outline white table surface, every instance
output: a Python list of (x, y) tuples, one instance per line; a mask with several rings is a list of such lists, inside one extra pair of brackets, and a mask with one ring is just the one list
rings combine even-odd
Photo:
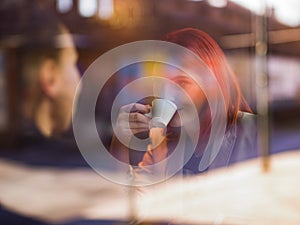
[(235, 165), (227, 168), (217, 169), (206, 174), (170, 180), (171, 181), (139, 190), (133, 199), (129, 199), (128, 188), (118, 185), (106, 180), (89, 168), (75, 169), (60, 169), (40, 167), (32, 167), (0, 159), (0, 202), (2, 206), (16, 213), (48, 222), (58, 223), (78, 218), (87, 219), (118, 219), (127, 220), (130, 214), (130, 202), (135, 202), (135, 216), (142, 220), (160, 221), (165, 220), (179, 223), (202, 224), (200, 223), (217, 224), (300, 224), (300, 151), (293, 151), (279, 154), (272, 156), (270, 173), (262, 173), (260, 158)]

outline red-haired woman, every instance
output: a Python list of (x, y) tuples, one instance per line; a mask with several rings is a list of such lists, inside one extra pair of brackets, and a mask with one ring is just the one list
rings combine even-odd
[[(208, 88), (208, 92), (204, 93), (194, 80), (187, 76), (183, 76), (182, 73), (172, 74), (172, 81), (178, 84), (187, 94), (197, 108), (201, 126), (199, 139), (194, 154), (182, 165), (183, 173), (198, 173), (208, 169), (227, 165), (253, 157), (257, 156), (256, 143), (256, 125), (255, 118), (249, 106), (242, 95), (238, 82), (227, 61), (223, 52), (216, 42), (207, 34), (201, 30), (190, 28), (186, 28), (169, 33), (166, 35), (164, 40), (184, 47), (196, 54), (206, 65), (211, 71), (210, 75), (213, 76), (221, 90), (224, 102), (224, 110), (226, 119), (224, 136), (217, 154), (212, 161), (210, 159), (211, 155), (205, 155), (205, 151), (211, 151), (209, 148), (209, 138), (212, 134), (212, 123), (211, 110), (207, 99), (207, 95), (214, 95), (214, 88)], [(182, 126), (182, 119), (177, 112), (169, 124), (167, 131), (167, 136), (163, 142), (156, 148), (147, 150), (142, 159), (138, 164), (140, 168), (147, 168), (169, 157), (178, 143), (178, 138), (181, 132), (179, 128)], [(123, 106), (120, 111), (118, 123), (118, 128), (125, 134), (130, 128), (133, 134), (149, 131), (149, 123), (150, 119), (145, 115), (149, 110), (150, 106), (136, 103), (132, 111), (132, 105)], [(125, 151), (121, 150), (113, 144), (111, 147), (111, 153), (118, 158), (124, 161), (128, 160)], [(179, 110), (183, 112), (181, 115), (188, 114), (189, 110), (184, 111), (189, 105), (183, 103)], [(128, 118), (128, 113), (130, 120), (130, 127), (125, 127), (122, 118)], [(207, 158), (206, 162), (200, 166), (200, 161), (205, 157)], [(188, 141), (184, 148), (185, 150), (191, 148)]]

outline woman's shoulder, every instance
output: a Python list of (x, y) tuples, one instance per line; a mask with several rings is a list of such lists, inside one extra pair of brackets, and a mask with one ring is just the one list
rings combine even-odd
[(235, 132), (236, 134), (236, 138), (233, 150), (232, 161), (242, 161), (246, 159), (257, 157), (258, 154), (257, 149), (257, 115), (256, 115), (252, 113), (244, 112), (240, 111), (238, 115), (237, 125), (236, 128), (237, 128)]
[(244, 130), (246, 129), (249, 133), (250, 131), (256, 133), (257, 129), (257, 115), (252, 113), (240, 111), (238, 112), (237, 123), (237, 130)]
[[(236, 126), (236, 130), (237, 136), (248, 136), (250, 135), (251, 139), (254, 137), (257, 132), (257, 115), (251, 113), (239, 111)], [(245, 137), (241, 137), (243, 138)]]
[(237, 120), (240, 122), (245, 122), (249, 121), (256, 122), (257, 116), (256, 114), (242, 111), (238, 111), (238, 115)]

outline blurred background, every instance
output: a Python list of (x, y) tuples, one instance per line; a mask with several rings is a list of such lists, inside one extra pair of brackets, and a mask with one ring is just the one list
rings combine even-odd
[[(19, 69), (23, 63), (19, 55), (19, 49), (23, 38), (19, 28), (22, 24), (22, 19), (27, 10), (45, 10), (50, 11), (63, 21), (70, 30), (76, 45), (79, 55), (77, 66), (82, 74), (97, 57), (113, 48), (126, 43), (139, 40), (160, 39), (167, 33), (174, 30), (187, 27), (199, 28), (212, 36), (225, 52), (242, 88), (242, 91), (255, 113), (266, 112), (266, 128), (270, 128), (265, 137), (268, 143), (264, 145), (272, 153), (276, 153), (300, 149), (300, 13), (300, 1), (296, 0), (179, 0), (1, 0), (0, 6), (0, 151), (18, 151), (18, 144), (23, 131), (23, 121), (21, 110), (24, 81)], [(105, 144), (109, 145), (112, 132), (109, 117), (110, 113), (105, 104), (98, 104), (96, 114), (98, 126), (107, 127), (105, 134), (101, 134)], [(112, 91), (115, 95), (123, 84), (129, 80), (130, 69), (123, 71), (123, 78), (116, 77), (111, 80), (109, 85), (101, 95), (110, 105), (113, 97)], [(59, 219), (78, 217), (79, 207), (74, 207), (77, 203), (85, 206), (94, 201), (94, 197), (89, 196), (88, 200), (78, 199), (69, 206), (70, 214), (55, 217), (53, 221), (62, 221)], [(55, 204), (51, 209), (43, 211), (43, 206), (48, 204), (49, 196), (46, 194), (47, 203), (36, 204), (41, 207), (41, 214), (37, 213), (38, 218), (48, 218), (45, 214), (65, 209), (57, 207), (60, 203)], [(79, 187), (99, 197), (102, 189), (109, 190), (108, 185), (97, 191), (97, 185)], [(96, 177), (81, 173), (76, 170), (76, 181), (80, 180), (89, 184)], [(0, 170), (0, 183), (8, 185), (6, 191), (11, 188), (4, 178), (14, 169), (5, 169)], [(25, 210), (8, 206), (12, 211), (21, 212), (26, 215), (26, 204), (20, 200)], [(90, 213), (94, 215), (102, 211), (96, 207)], [(72, 138), (72, 129), (65, 137)], [(78, 153), (75, 141), (71, 139), (74, 148)], [(34, 218), (34, 214), (29, 210), (27, 215)], [(30, 219), (27, 224), (38, 224)], [(27, 191), (34, 191), (29, 184)], [(84, 161), (77, 164), (86, 167)], [(66, 162), (62, 161), (56, 165), (61, 166)], [(0, 196), (4, 204), (6, 198)], [(76, 163), (70, 166), (77, 168)], [(74, 200), (74, 196), (70, 195), (69, 198)], [(18, 173), (17, 179), (23, 175)], [(73, 184), (71, 179), (69, 189)], [(59, 183), (64, 179), (60, 178)], [(56, 171), (56, 175), (61, 173)], [(21, 166), (20, 171), (24, 170)]]

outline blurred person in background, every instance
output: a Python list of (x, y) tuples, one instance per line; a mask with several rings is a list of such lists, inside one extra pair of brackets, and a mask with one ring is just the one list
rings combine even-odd
[[(226, 127), (223, 141), (221, 145), (220, 150), (213, 162), (204, 169), (206, 171), (213, 168), (222, 167), (257, 156), (256, 137), (256, 118), (243, 96), (236, 78), (227, 61), (223, 52), (216, 42), (207, 34), (201, 30), (189, 28), (172, 32), (166, 35), (164, 40), (185, 47), (197, 55), (207, 66), (212, 71), (209, 75), (214, 76), (221, 90), (225, 105), (226, 121)], [(198, 111), (198, 116), (201, 125), (200, 134), (196, 148), (192, 157), (181, 167), (184, 174), (196, 174), (201, 172), (199, 165), (205, 151), (211, 151), (211, 149), (206, 149), (211, 132), (212, 124), (212, 120), (211, 113), (206, 94), (213, 96), (215, 95), (215, 90), (213, 86), (208, 93), (205, 93), (191, 77), (178, 72), (178, 74), (172, 74), (162, 75), (180, 86), (190, 98)], [(180, 127), (185, 125), (181, 123), (186, 118), (180, 118), (177, 112), (171, 120), (166, 130), (166, 136), (159, 146), (152, 149), (148, 149), (138, 164), (138, 169), (150, 168), (146, 166), (154, 165), (170, 156), (177, 144), (180, 134)], [(121, 106), (116, 127), (120, 133), (126, 135), (132, 132), (135, 135), (144, 132), (149, 132), (149, 128), (150, 118), (144, 114), (149, 113), (149, 105), (137, 103)], [(114, 136), (111, 146), (111, 154), (118, 159), (129, 164), (132, 161), (130, 157), (130, 150)], [(178, 110), (182, 112), (183, 117), (190, 118), (188, 102), (183, 102), (181, 106), (177, 106)], [(184, 151), (191, 147), (188, 140)], [(167, 171), (158, 170), (163, 174)], [(129, 126), (126, 120), (129, 118)], [(154, 171), (147, 171), (151, 174)], [(177, 96), (173, 99), (181, 98)], [(191, 127), (195, 124), (190, 123)]]
[[(21, 109), (20, 116), (22, 121), (14, 148), (2, 149), (0, 153), (1, 167), (5, 172), (1, 181), (3, 185), (11, 185), (11, 191), (4, 188), (4, 193), (1, 197), (0, 204), (3, 199), (3, 205), (0, 209), (0, 224), (49, 224), (41, 221), (30, 213), (37, 203), (32, 195), (35, 191), (37, 196), (46, 196), (39, 198), (37, 214), (48, 208), (64, 205), (62, 213), (73, 210), (66, 198), (61, 198), (53, 203), (49, 197), (55, 195), (59, 189), (61, 196), (65, 194), (65, 184), (56, 183), (59, 178), (55, 172), (67, 168), (88, 167), (79, 151), (74, 139), (70, 133), (73, 100), (80, 79), (80, 75), (77, 66), (78, 55), (71, 35), (67, 28), (61, 23), (55, 15), (36, 6), (22, 11), (22, 15), (17, 16), (11, 25), (16, 27), (17, 35), (21, 37), (16, 50), (16, 62), (20, 87), (18, 93), (20, 97)], [(32, 197), (33, 201), (26, 212), (22, 211), (23, 200)], [(19, 167), (25, 164), (29, 171), (25, 171), (20, 179), (15, 177)], [(74, 188), (79, 196), (82, 189)], [(5, 193), (16, 197), (7, 198)], [(42, 182), (48, 189), (41, 187)], [(46, 171), (51, 178), (47, 177)]]
[[(79, 73), (76, 65), (78, 57), (70, 34), (62, 24), (52, 20), (44, 24), (37, 22), (30, 23), (29, 29), (31, 29), (30, 39), (28, 45), (24, 47), (24, 66), (23, 64), (24, 78), (27, 92), (24, 100), (25, 112), (27, 117), (36, 124), (37, 128), (44, 136), (49, 137), (65, 131), (69, 128), (71, 121), (73, 96), (75, 96), (75, 91), (79, 81)], [(47, 40), (48, 36), (52, 39)]]
[(1, 153), (3, 157), (31, 164), (38, 165), (69, 166), (86, 165), (79, 152), (73, 138), (65, 135), (70, 129), (72, 114), (72, 105), (78, 83), (79, 84), (80, 76), (77, 66), (78, 55), (73, 42), (71, 34), (61, 21), (56, 16), (50, 12), (34, 6), (32, 9), (22, 12), (22, 16), (15, 20), (12, 25), (18, 27), (18, 33), (21, 37), (21, 41), (16, 51), (20, 65), (19, 74), (21, 86), (20, 94), (22, 126), (16, 149)]

